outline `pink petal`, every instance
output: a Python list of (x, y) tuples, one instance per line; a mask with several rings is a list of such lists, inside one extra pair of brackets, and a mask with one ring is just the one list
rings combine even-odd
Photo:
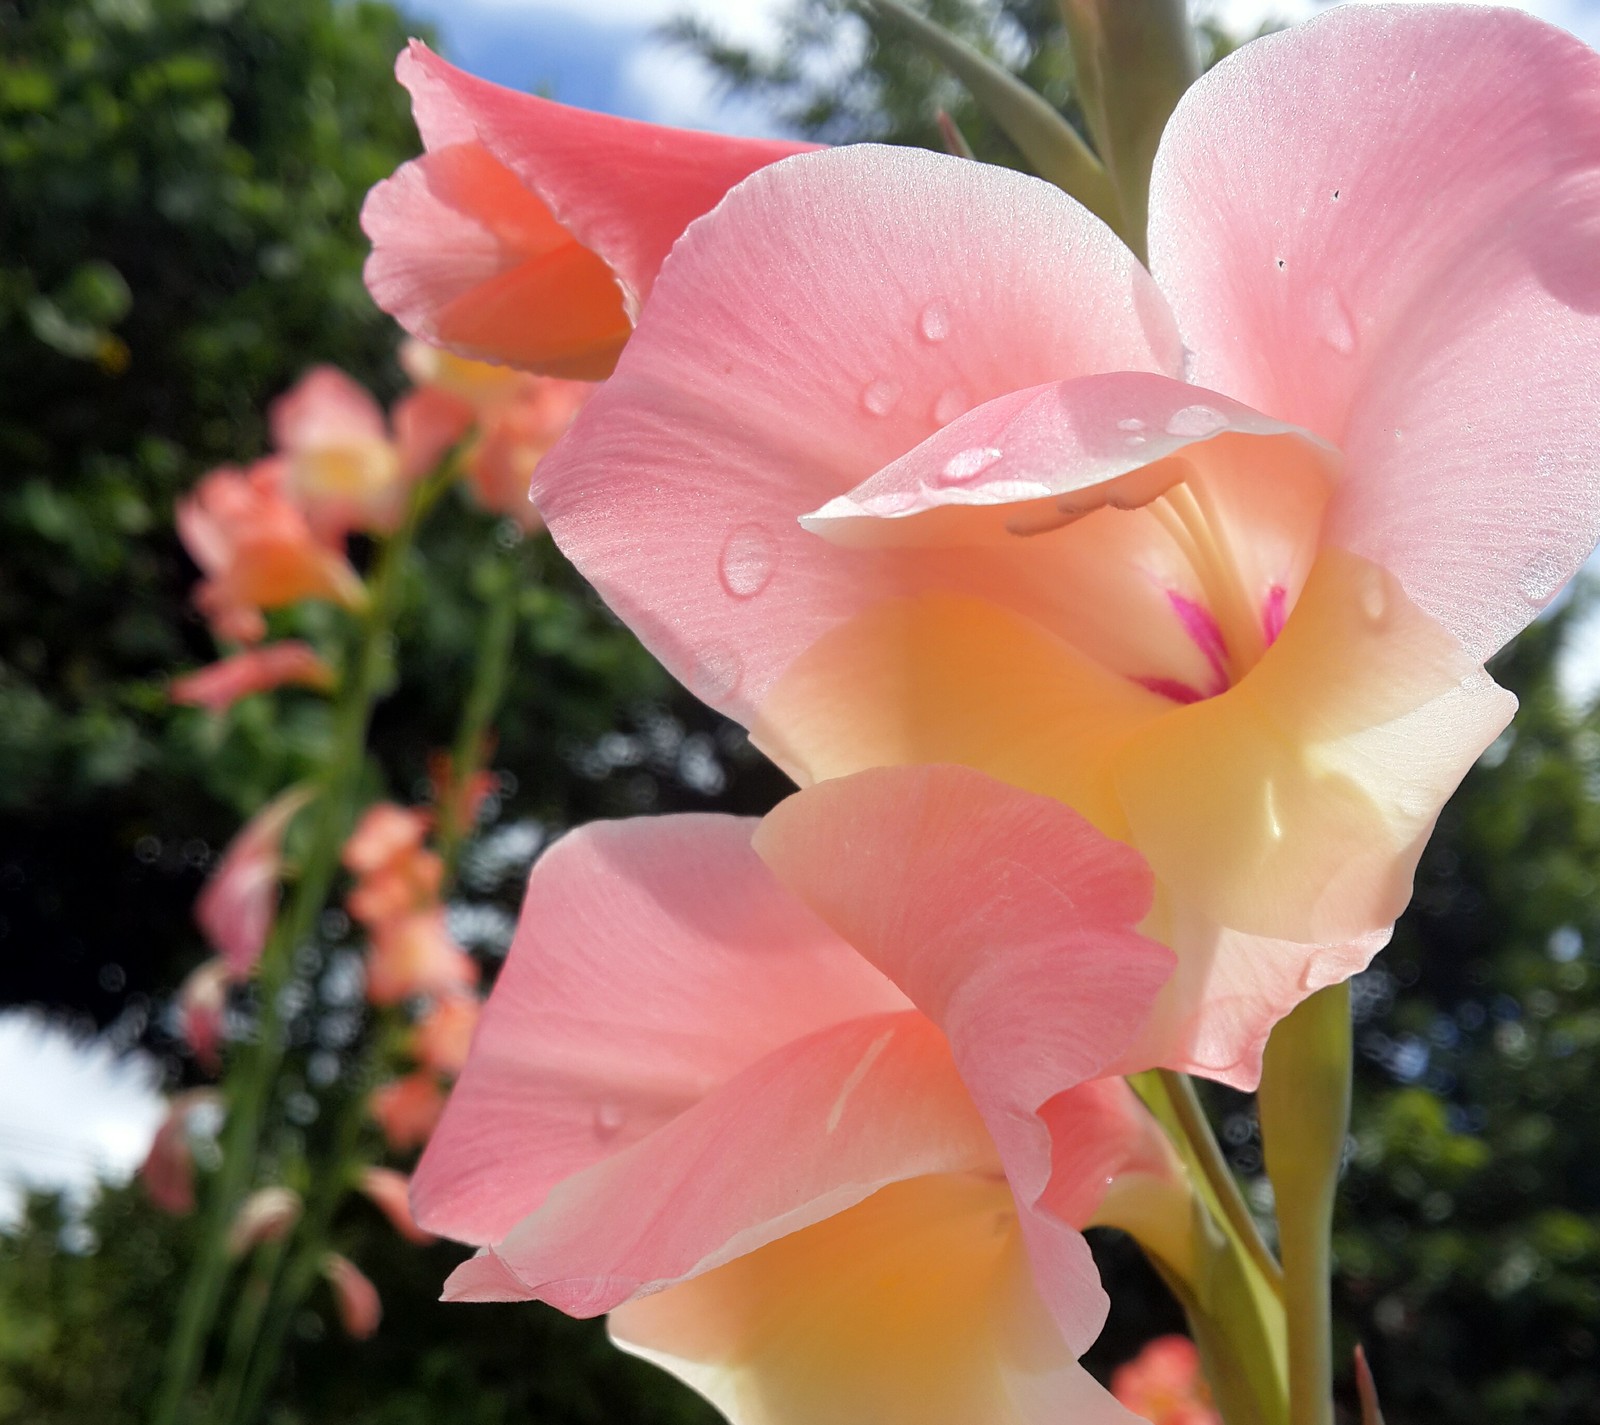
[[(1022, 792), (965, 767), (883, 768), (819, 784), (781, 804), (758, 829), (755, 847), (782, 880), (901, 988), (945, 1032), (964, 1080), (992, 1132), (1020, 1205), (1031, 1209), (1051, 1181), (1052, 1146), (1040, 1109), (1062, 1092), (1101, 1072), (1130, 1046), (1174, 966), (1173, 953), (1133, 930), (1150, 907), (1151, 877), (1141, 858), (1050, 798)], [(1103, 1320), (1104, 1300), (1084, 1247), (1075, 1273), (1064, 1269), (1049, 1301), (1067, 1339), (1087, 1345)], [(1044, 1231), (1026, 1211), (1022, 1222), (1031, 1239)]]
[(845, 1021), (908, 1009), (904, 998), (783, 890), (749, 848), (751, 824), (722, 817), (690, 816), (593, 825), (567, 835), (536, 864), (515, 941), (479, 1024), (471, 1056), (414, 1179), (413, 1198), (419, 1221), (439, 1233), (479, 1244), (497, 1240), (543, 1201), (553, 1185), (643, 1139), (768, 1054)]
[(864, 146), (797, 157), (751, 176), (675, 248), (618, 368), (534, 474), (534, 499), (559, 544), (669, 667), (699, 695), (747, 723), (776, 676), (820, 634), (913, 578), (902, 557), (835, 550), (798, 527), (798, 518), (854, 488), (971, 407), (1018, 389), (1088, 374), (1129, 369), (1178, 372), (1182, 355), (1165, 305), (1145, 272), (1103, 226), (1050, 185), (1011, 172), (919, 151)]
[(175, 704), (203, 707), (212, 712), (221, 712), (241, 698), (285, 686), (302, 686), (328, 692), (335, 683), (334, 671), (307, 642), (286, 640), (235, 654), (196, 672), (172, 680), (169, 696)]
[(330, 1252), (324, 1260), (323, 1272), (332, 1290), (341, 1325), (347, 1335), (358, 1340), (368, 1339), (376, 1332), (382, 1316), (382, 1304), (376, 1289), (368, 1278), (348, 1258)]
[(253, 1191), (240, 1206), (229, 1228), (226, 1245), (229, 1254), (236, 1257), (245, 1254), (259, 1245), (283, 1239), (299, 1221), (304, 1205), (300, 1194), (287, 1186), (273, 1185)]
[(413, 332), (460, 352), (590, 380), (606, 375), (667, 253), (684, 229), (751, 171), (812, 146), (772, 140), (744, 140), (649, 125), (579, 110), (488, 83), (456, 70), (415, 40), (397, 64), (397, 76), (412, 94), (415, 115), (429, 154), (374, 189), (363, 211), (363, 226), (375, 243), (366, 278), (377, 302)]
[(324, 365), (311, 368), (289, 391), (273, 402), (267, 415), (273, 444), (278, 453), (291, 454), (335, 446), (387, 441), (388, 431), (382, 408), (364, 387), (336, 367)]
[(368, 1104), (370, 1115), (378, 1124), (390, 1148), (398, 1152), (416, 1148), (428, 1141), (444, 1110), (446, 1095), (437, 1078), (430, 1070), (422, 1069), (380, 1085), (373, 1091)]
[(409, 1180), (404, 1174), (388, 1168), (369, 1166), (363, 1170), (360, 1181), (360, 1189), (383, 1213), (398, 1234), (414, 1244), (425, 1245), (436, 1240), (433, 1235), (421, 1229), (414, 1220), (409, 1203)]
[(1569, 35), (1518, 12), (1464, 7), (1350, 5), (1244, 47), (1189, 90), (1167, 129), (1153, 175), (1150, 253), (1196, 358), (1195, 379), (1340, 445), (1348, 470), (1330, 508), (1326, 537), (1391, 569), (1420, 607), (1446, 625), (1480, 662), (1533, 616), (1576, 569), (1600, 535), (1600, 474), (1591, 455), (1600, 441), (1600, 389), (1592, 377), (1600, 323), (1600, 58)]
[(851, 1020), (776, 1049), (645, 1138), (563, 1182), (494, 1249), (532, 1294), (573, 1315), (590, 1316), (708, 1270), (855, 1205), (886, 1184), (933, 1173), (994, 1170), (993, 1147), (955, 1071), (944, 1039), (922, 1015), (905, 1011)]
[(230, 844), (196, 902), (195, 918), (210, 945), (226, 962), (235, 980), (248, 977), (264, 950), (278, 904), (278, 883), (281, 870), (281, 842), (293, 819), (315, 796), (314, 789), (299, 786), (290, 788), (257, 812)]
[(1030, 1256), (1005, 1184), (972, 1176), (935, 1176), (892, 1185), (856, 1206), (678, 1286), (621, 1306), (610, 1319), (617, 1344), (669, 1370), (712, 1401), (736, 1425), (1057, 1425), (1135, 1425), (1132, 1418), (1078, 1365), (1043, 1304), (1037, 1257)]
[(215, 1075), (221, 1067), (220, 1051), (225, 1028), (228, 984), (232, 976), (228, 963), (219, 957), (204, 961), (186, 976), (178, 991), (180, 1032), (200, 1065), (207, 1073)]
[(474, 423), (475, 414), (471, 404), (435, 385), (410, 391), (393, 408), (393, 421), (402, 475), (409, 483), (421, 480), (434, 472), (450, 449), (463, 439)]
[(154, 1136), (148, 1153), (138, 1173), (147, 1195), (158, 1209), (172, 1215), (187, 1215), (195, 1210), (194, 1161), (189, 1138), (188, 1118), (198, 1109), (220, 1107), (221, 1096), (213, 1089), (195, 1089), (176, 1095), (170, 1103), (168, 1114)]

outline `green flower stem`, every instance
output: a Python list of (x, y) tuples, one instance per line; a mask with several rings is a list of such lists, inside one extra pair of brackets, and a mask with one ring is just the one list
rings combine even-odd
[(232, 1064), (227, 1086), (228, 1115), (223, 1137), (221, 1165), (211, 1183), (200, 1228), (200, 1245), (185, 1283), (152, 1416), (153, 1425), (176, 1425), (199, 1375), (204, 1349), (230, 1272), (225, 1240), (231, 1223), (253, 1180), (264, 1118), (284, 1052), (282, 994), (292, 972), (294, 951), (311, 933), (337, 875), (340, 851), (351, 824), (372, 711), (384, 692), (391, 665), (390, 640), (401, 597), (403, 574), (420, 522), (455, 471), (449, 462), (420, 489), (404, 524), (381, 548), (355, 652), (335, 700), (333, 734), (322, 777), (310, 844), (299, 877), (274, 924), (258, 968), (260, 1017), (256, 1035)]
[(1187, 1146), (1211, 1191), (1216, 1207), (1269, 1286), (1281, 1297), (1284, 1289), (1282, 1269), (1263, 1240), (1205, 1115), (1189, 1075), (1163, 1069), (1156, 1071), (1167, 1093), (1167, 1099)]
[(1267, 1167), (1274, 1187), (1284, 1268), (1288, 1334), (1290, 1425), (1333, 1425), (1330, 1272), (1330, 1234), (1338, 1177), (1349, 1124), (1351, 1092), (1351, 1027), (1348, 983), (1318, 991), (1276, 1027), (1267, 1047), (1259, 1104)]
[(225, 1351), (223, 1366), (214, 1400), (213, 1415), (218, 1422), (231, 1418), (243, 1389), (245, 1374), (264, 1314), (277, 1292), (288, 1242), (285, 1235), (255, 1251), (248, 1279), (237, 1297)]
[[(272, 1297), (237, 1405), (217, 1420), (225, 1425), (251, 1425), (260, 1413), (277, 1368), (292, 1315), (316, 1285), (338, 1207), (353, 1184), (363, 1160), (360, 1141), (369, 1089), (385, 1053), (385, 1035), (380, 1032), (355, 1074), (356, 1089), (341, 1106), (330, 1164), (314, 1178), (308, 1211), (296, 1234), (294, 1254), (287, 1269), (274, 1282)], [(515, 555), (494, 561), (471, 685), (461, 711), (451, 769), (458, 786), (478, 769), (484, 738), (499, 710), (507, 684), (526, 565)], [(446, 863), (446, 886), (452, 882), (468, 828), (453, 826), (448, 819), (441, 823), (440, 849)]]

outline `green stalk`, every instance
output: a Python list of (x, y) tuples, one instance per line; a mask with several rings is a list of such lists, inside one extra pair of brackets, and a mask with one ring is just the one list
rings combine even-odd
[(244, 1386), (245, 1373), (266, 1310), (277, 1290), (288, 1242), (287, 1234), (255, 1251), (248, 1281), (237, 1298), (225, 1350), (224, 1363), (215, 1397), (213, 1413), (216, 1420), (228, 1420), (232, 1415)]
[[(356, 1089), (341, 1106), (331, 1162), (325, 1172), (315, 1175), (308, 1210), (295, 1237), (295, 1251), (287, 1269), (279, 1275), (237, 1407), (217, 1420), (235, 1425), (250, 1425), (258, 1416), (277, 1369), (289, 1321), (316, 1284), (323, 1256), (329, 1249), (334, 1216), (360, 1165), (360, 1134), (366, 1115), (367, 1091), (382, 1053), (376, 1043), (356, 1072)], [(473, 674), (455, 739), (451, 773), (459, 782), (477, 771), (484, 739), (501, 705), (508, 677), (525, 566), (517, 558), (495, 561)], [(440, 849), (447, 866), (446, 886), (452, 882), (467, 828), (441, 824)]]
[(1351, 1089), (1351, 1032), (1349, 984), (1341, 984), (1315, 993), (1278, 1025), (1268, 1043), (1259, 1104), (1267, 1167), (1274, 1186), (1283, 1261), (1288, 1331), (1290, 1421), (1292, 1425), (1333, 1425), (1330, 1269), (1330, 1235), (1338, 1175), (1349, 1124)]
[(276, 920), (258, 968), (260, 1019), (255, 1039), (244, 1047), (231, 1069), (221, 1165), (210, 1187), (200, 1228), (200, 1246), (185, 1283), (152, 1416), (153, 1425), (175, 1425), (199, 1376), (204, 1349), (230, 1271), (225, 1237), (253, 1178), (264, 1116), (285, 1050), (281, 999), (292, 970), (294, 949), (308, 938), (335, 882), (342, 845), (350, 826), (373, 708), (383, 693), (390, 666), (389, 639), (399, 603), (403, 571), (421, 519), (454, 469), (448, 464), (421, 489), (404, 524), (382, 547), (359, 633), (359, 644), (334, 703), (334, 731), (322, 777), (310, 844), (298, 880)]

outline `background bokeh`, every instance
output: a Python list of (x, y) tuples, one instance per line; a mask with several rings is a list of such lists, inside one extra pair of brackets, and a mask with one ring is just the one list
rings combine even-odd
[[(207, 467), (260, 454), (265, 406), (313, 362), (333, 361), (384, 395), (400, 389), (396, 331), (364, 295), (356, 212), (365, 190), (418, 147), (391, 61), (418, 22), (371, 0), (0, 0), (0, 1006), (35, 1007), (76, 1038), (148, 1056), (169, 1091), (197, 1078), (173, 1030), (172, 991), (203, 953), (191, 903), (241, 819), (313, 761), (328, 732), (324, 705), (296, 695), (246, 701), (221, 719), (168, 703), (169, 677), (213, 656), (188, 597), (194, 574), (172, 532), (172, 503)], [(1444, 815), (1393, 945), (1356, 984), (1358, 1095), (1337, 1238), (1340, 1340), (1367, 1344), (1392, 1425), (1471, 1419), (1574, 1425), (1600, 1420), (1600, 720), (1585, 694), (1595, 626), (1582, 590), (1503, 655), (1494, 672), (1523, 699), (1515, 727), (1491, 748)], [(494, 764), (499, 785), (451, 911), (455, 933), (491, 967), (505, 946), (528, 864), (555, 833), (590, 817), (681, 809), (764, 811), (785, 788), (738, 731), (673, 686), (546, 543), (535, 550)], [(601, 1328), (532, 1307), (444, 1307), (435, 1296), (460, 1249), (406, 1245), (372, 1211), (352, 1207), (339, 1227), (385, 1300), (382, 1330), (361, 1345), (342, 1338), (322, 1297), (299, 1313), (269, 1414), (281, 1422), (635, 1425), (711, 1418), (684, 1390), (608, 1347)], [(136, 1184), (107, 1188), (91, 1203), (41, 1193), (0, 1221), (0, 1422), (117, 1425), (142, 1419), (158, 1369), (192, 1221), (155, 1213)], [(956, 88), (923, 57), (854, 20), (842, 0), (798, 0), (771, 10), (754, 50), (703, 20), (676, 23), (651, 51), (698, 74), (700, 104), (769, 130), (940, 146), (935, 113), (949, 109), (984, 158), (1017, 161)], [(503, 530), (461, 505), (431, 524), (405, 594), (401, 680), (379, 709), (373, 745), (392, 794), (414, 796), (430, 749), (448, 744), (471, 660), (474, 593)], [(301, 1005), (284, 1096), (298, 1095), (294, 1131), (315, 1138), (321, 1104), (351, 1090), (324, 1068), (360, 1027), (336, 972), (352, 952), (349, 923), (331, 914), (298, 965)], [(925, 10), (992, 50), (1071, 115), (1071, 78), (1053, 0), (933, 0)], [(1114, 1317), (1090, 1364), (1106, 1370), (1181, 1318), (1127, 1242), (1099, 1233)], [(1260, 1146), (1248, 1097), (1212, 1097), (1227, 1148), (1264, 1209)], [(43, 1051), (17, 1035), (0, 1071), (0, 1102), (47, 1094)], [(0, 1163), (83, 1153), (61, 1135), (0, 1127)], [(1214, 7), (1203, 38), (1217, 56), (1263, 17)]]

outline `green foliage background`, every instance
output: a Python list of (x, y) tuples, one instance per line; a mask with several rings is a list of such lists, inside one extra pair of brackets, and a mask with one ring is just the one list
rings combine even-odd
[[(0, 0), (0, 752), (0, 1001), (67, 1008), (168, 1058), (175, 1083), (191, 1071), (165, 1030), (163, 999), (201, 952), (188, 912), (202, 874), (242, 816), (313, 758), (328, 729), (316, 699), (251, 700), (221, 721), (167, 706), (166, 678), (212, 655), (186, 600), (193, 574), (171, 535), (172, 500), (209, 465), (259, 454), (265, 405), (311, 362), (331, 359), (385, 394), (396, 390), (395, 332), (364, 297), (355, 214), (362, 193), (417, 146), (391, 64), (407, 28), (387, 5), (329, 0)], [(1372, 1354), (1391, 1425), (1475, 1418), (1558, 1425), (1600, 1422), (1600, 1007), (1594, 946), (1600, 942), (1600, 718), (1562, 704), (1551, 671), (1578, 604), (1527, 633), (1495, 670), (1524, 700), (1516, 726), (1472, 774), (1442, 819), (1394, 944), (1357, 984), (1358, 1104), (1337, 1240), (1340, 1331)], [(738, 735), (675, 690), (547, 546), (531, 550), (515, 674), (495, 765), (509, 774), (471, 893), (482, 909), (513, 913), (526, 855), (547, 832), (594, 815), (695, 806), (761, 811), (782, 789)], [(685, 1393), (605, 1346), (601, 1330), (534, 1308), (445, 1308), (433, 1299), (456, 1251), (406, 1247), (359, 1204), (340, 1229), (383, 1293), (387, 1319), (370, 1344), (345, 1343), (320, 1297), (301, 1314), (273, 1411), (282, 1422), (687, 1422), (709, 1418)], [(49, 1425), (137, 1421), (152, 1389), (190, 1223), (155, 1215), (135, 1188), (106, 1194), (92, 1215), (87, 1252), (48, 1202), (0, 1245), (0, 1420)], [(862, 31), (841, 0), (796, 0), (780, 57), (765, 61), (683, 26), (681, 40), (808, 135), (939, 145), (936, 111), (948, 108), (983, 157), (1018, 161), (953, 84), (900, 42)], [(462, 504), (433, 525), (409, 574), (400, 678), (376, 726), (373, 785), (411, 794), (429, 748), (446, 743), (470, 665), (476, 602), (503, 532)], [(1071, 115), (1071, 71), (1050, 0), (935, 0), (924, 8), (998, 54)], [(1091, 1364), (1109, 1367), (1178, 1317), (1126, 1241), (1101, 1238), (1114, 1316)], [(1218, 1092), (1211, 1100), (1236, 1167), (1257, 1179), (1261, 1155), (1249, 1099)]]

